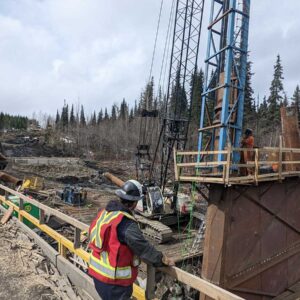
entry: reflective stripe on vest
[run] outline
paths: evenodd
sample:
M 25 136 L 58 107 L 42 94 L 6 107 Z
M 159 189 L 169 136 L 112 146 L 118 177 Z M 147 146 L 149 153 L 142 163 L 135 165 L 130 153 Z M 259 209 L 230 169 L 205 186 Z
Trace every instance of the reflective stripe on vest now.
M 100 249 L 102 248 L 102 244 L 103 242 L 100 235 L 101 229 L 102 226 L 109 223 L 111 221 L 116 218 L 121 214 L 125 216 L 130 219 L 135 220 L 135 218 L 131 215 L 128 213 L 122 211 L 118 211 L 108 212 L 105 210 L 104 209 L 97 221 L 93 229 L 91 230 L 90 241 L 95 243 L 95 246 Z
M 119 267 L 115 268 L 109 265 L 108 257 L 108 253 L 104 251 L 100 253 L 100 259 L 98 259 L 92 255 L 90 257 L 90 261 L 89 265 L 93 270 L 102 275 L 111 279 L 130 279 L 132 276 L 131 266 L 125 267 Z

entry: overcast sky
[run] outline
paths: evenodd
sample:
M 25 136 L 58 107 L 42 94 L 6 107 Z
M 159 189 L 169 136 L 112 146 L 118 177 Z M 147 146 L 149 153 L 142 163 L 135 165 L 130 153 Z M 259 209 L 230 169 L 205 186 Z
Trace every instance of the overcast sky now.
M 65 99 L 70 103 L 82 103 L 88 112 L 106 107 L 111 108 L 112 103 L 120 103 L 123 97 L 131 104 L 137 99 L 148 78 L 160 3 L 160 0 L 0 0 L 0 111 L 31 116 L 33 112 L 46 112 L 54 115 L 57 108 L 61 108 Z M 284 85 L 289 98 L 300 81 L 298 74 L 300 67 L 300 20 L 299 16 L 300 0 L 252 0 L 249 49 L 255 75 L 253 79 L 254 92 L 262 97 L 267 94 L 272 79 L 273 67 L 277 54 L 281 54 L 284 70 Z M 154 71 L 154 76 L 158 78 L 171 0 L 165 0 Z M 200 61 L 204 61 L 204 49 L 206 49 L 207 19 L 205 17 L 203 30 Z M 208 12 L 210 0 L 206 0 L 206 16 Z

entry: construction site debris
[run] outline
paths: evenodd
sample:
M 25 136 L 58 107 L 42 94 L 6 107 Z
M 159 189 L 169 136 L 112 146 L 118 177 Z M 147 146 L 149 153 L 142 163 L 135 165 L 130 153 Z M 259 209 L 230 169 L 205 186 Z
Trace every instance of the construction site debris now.
M 0 245 L 2 252 L 7 254 L 0 257 L 0 280 L 3 287 L 0 291 L 0 299 L 12 299 L 35 300 L 45 299 L 58 300 L 86 300 L 91 299 L 81 291 L 74 288 L 69 281 L 68 277 L 60 275 L 56 268 L 50 262 L 43 253 L 40 248 L 35 245 L 30 238 L 17 227 L 14 220 L 10 220 L 7 224 L 0 226 Z

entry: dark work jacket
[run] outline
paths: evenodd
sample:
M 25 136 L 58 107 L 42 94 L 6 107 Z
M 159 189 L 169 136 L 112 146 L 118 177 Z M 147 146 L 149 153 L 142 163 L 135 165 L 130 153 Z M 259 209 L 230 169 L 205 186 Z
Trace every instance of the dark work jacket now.
M 145 239 L 138 225 L 138 223 L 128 218 L 124 217 L 119 225 L 118 224 L 117 232 L 120 243 L 126 244 L 134 253 L 136 255 L 146 262 L 146 263 L 151 264 L 157 267 L 163 266 L 162 259 L 163 254 L 159 251 Z M 107 205 L 105 209 L 109 212 L 114 211 L 123 211 L 131 214 L 133 213 L 120 202 L 116 200 L 111 200 Z

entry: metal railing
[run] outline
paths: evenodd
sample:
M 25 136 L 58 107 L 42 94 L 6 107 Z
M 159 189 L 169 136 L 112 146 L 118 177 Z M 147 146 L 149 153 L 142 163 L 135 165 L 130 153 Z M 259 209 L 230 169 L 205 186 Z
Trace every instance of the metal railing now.
M 247 184 L 252 183 L 257 184 L 262 181 L 279 181 L 283 180 L 287 177 L 296 176 L 300 176 L 300 148 L 294 148 L 273 147 L 255 148 L 229 148 L 222 151 L 188 151 L 184 152 L 174 150 L 175 180 L 182 182 L 191 182 L 214 183 L 227 185 L 238 184 Z M 232 158 L 238 151 L 242 156 L 246 151 L 248 154 L 248 158 L 246 162 L 240 163 L 233 162 Z M 223 155 L 223 161 L 217 161 L 217 155 Z

